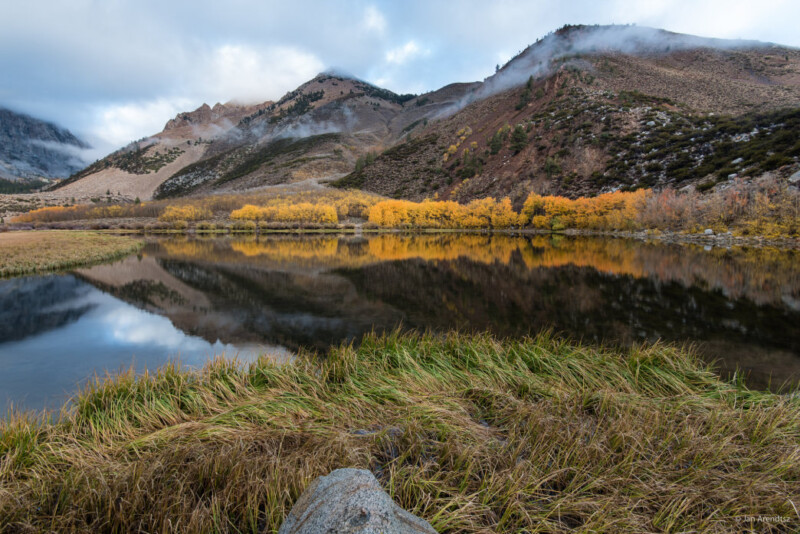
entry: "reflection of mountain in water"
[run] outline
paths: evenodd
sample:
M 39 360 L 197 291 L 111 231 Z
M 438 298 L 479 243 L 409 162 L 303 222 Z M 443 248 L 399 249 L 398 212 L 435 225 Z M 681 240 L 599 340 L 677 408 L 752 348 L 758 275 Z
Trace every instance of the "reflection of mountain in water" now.
M 358 269 L 345 269 L 337 271 L 351 280 L 365 297 L 380 300 L 405 312 L 407 326 L 414 328 L 489 330 L 501 336 L 519 336 L 549 328 L 584 341 L 628 344 L 642 341 L 703 342 L 702 353 L 712 358 L 719 358 L 722 369 L 733 371 L 738 365 L 751 371 L 754 380 L 763 383 L 769 373 L 758 364 L 771 358 L 773 369 L 783 359 L 784 369 L 775 369 L 774 380 L 780 383 L 791 375 L 800 380 L 800 312 L 771 305 L 757 305 L 745 298 L 729 299 L 720 292 L 656 279 L 602 273 L 592 268 L 571 266 L 530 269 L 514 258 L 507 264 L 482 264 L 464 259 L 438 262 L 414 260 L 383 263 Z
M 60 327 L 75 321 L 94 307 L 92 303 L 82 299 L 92 288 L 71 276 L 46 276 L 13 279 L 0 282 L 0 342 L 16 341 Z
M 391 330 L 402 322 L 405 328 L 487 330 L 503 336 L 516 336 L 550 328 L 587 341 L 625 344 L 660 339 L 679 342 L 700 342 L 703 354 L 720 359 L 723 369 L 744 368 L 752 372 L 754 384 L 763 385 L 771 372 L 776 383 L 791 377 L 800 379 L 800 311 L 790 303 L 799 296 L 800 276 L 793 262 L 794 256 L 761 251 L 704 251 L 698 247 L 675 247 L 619 240 L 527 238 L 503 236 L 437 234 L 416 236 L 384 235 L 364 238 L 308 237 L 275 237 L 241 240 L 171 240 L 149 245 L 142 259 L 130 258 L 121 264 L 91 268 L 80 273 L 89 281 L 140 307 L 166 315 L 179 329 L 212 342 L 278 344 L 294 349 L 302 347 L 324 350 L 331 344 L 358 338 L 369 330 Z
M 212 343 L 219 340 L 225 343 L 241 344 L 252 343 L 284 346 L 293 349 L 302 347 L 323 350 L 334 344 L 360 337 L 377 325 L 391 325 L 401 322 L 402 315 L 381 303 L 363 299 L 349 280 L 337 275 L 314 272 L 271 269 L 227 261 L 200 260 L 190 261 L 148 256 L 140 260 L 134 256 L 114 265 L 99 266 L 80 271 L 80 276 L 113 295 L 141 308 L 168 316 L 174 325 L 187 334 L 199 336 Z
M 224 316 L 227 323 L 235 326 L 237 339 L 230 342 L 257 341 L 294 348 L 304 347 L 324 350 L 332 344 L 356 338 L 372 329 L 372 325 L 395 324 L 402 318 L 396 312 L 381 304 L 365 300 L 355 290 L 352 284 L 342 277 L 325 274 L 311 274 L 255 269 L 251 267 L 225 264 L 193 263 L 171 260 L 161 260 L 160 264 L 166 271 L 188 285 L 204 293 L 211 303 L 215 313 Z M 203 332 L 196 330 L 195 334 L 205 336 Z

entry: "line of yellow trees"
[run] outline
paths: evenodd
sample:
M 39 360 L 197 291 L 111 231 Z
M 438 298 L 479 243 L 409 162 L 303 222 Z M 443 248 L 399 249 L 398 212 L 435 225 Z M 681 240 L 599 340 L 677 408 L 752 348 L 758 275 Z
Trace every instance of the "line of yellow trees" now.
M 776 236 L 797 236 L 800 232 L 800 192 L 786 183 L 772 178 L 749 182 L 735 181 L 726 188 L 707 193 L 679 192 L 668 188 L 657 192 L 647 189 L 630 192 L 614 192 L 574 199 L 531 193 L 516 211 L 509 199 L 482 198 L 463 205 L 453 201 L 426 200 L 421 202 L 389 199 L 358 191 L 324 191 L 289 194 L 241 194 L 166 201 L 104 206 L 83 205 L 66 207 L 58 206 L 41 208 L 15 217 L 11 223 L 49 223 L 81 219 L 154 218 L 187 228 L 189 222 L 234 220 L 234 226 L 253 232 L 262 223 L 325 225 L 332 226 L 351 219 L 367 219 L 372 224 L 387 228 L 478 229 L 531 228 L 556 231 L 570 228 L 592 230 L 633 230 L 647 228 L 681 231 L 697 231 L 708 227 L 718 231 L 732 230 L 747 235 Z
M 312 223 L 319 224 L 338 224 L 338 217 L 336 207 L 326 204 L 315 204 L 305 202 L 296 204 L 288 204 L 277 206 L 264 206 L 246 205 L 239 209 L 232 211 L 230 217 L 235 220 L 246 220 L 258 222 Z
M 514 227 L 532 227 L 541 229 L 558 230 L 569 228 L 604 229 L 629 229 L 636 226 L 636 219 L 651 192 L 646 189 L 633 192 L 618 192 L 603 194 L 595 197 L 572 200 L 564 197 L 530 194 L 519 213 L 514 210 L 508 197 L 498 200 L 490 197 L 476 200 L 464 205 L 451 201 L 424 201 L 420 203 L 402 200 L 388 200 L 380 202 L 371 207 L 368 213 L 369 221 L 383 227 L 450 228 L 479 229 L 483 228 L 500 229 Z

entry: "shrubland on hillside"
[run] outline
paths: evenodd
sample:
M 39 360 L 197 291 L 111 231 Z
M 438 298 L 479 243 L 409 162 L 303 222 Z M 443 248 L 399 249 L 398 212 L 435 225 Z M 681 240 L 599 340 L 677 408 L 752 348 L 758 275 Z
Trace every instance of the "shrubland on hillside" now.
M 357 187 L 393 197 L 419 200 L 427 197 L 463 201 L 489 196 L 509 196 L 517 206 L 532 192 L 575 197 L 623 188 L 692 186 L 703 191 L 737 178 L 755 178 L 771 172 L 779 180 L 797 171 L 800 143 L 796 136 L 800 122 L 800 51 L 760 43 L 710 40 L 637 27 L 569 27 L 552 34 L 526 49 L 462 100 L 460 109 L 446 117 L 412 129 L 403 141 L 377 157 L 372 165 L 359 169 L 336 183 L 343 187 Z
M 132 200 L 242 191 L 269 185 L 325 179 L 343 188 L 358 188 L 391 197 L 415 200 L 434 198 L 463 202 L 486 197 L 508 197 L 518 209 L 530 193 L 578 197 L 627 188 L 724 188 L 730 180 L 764 177 L 785 182 L 799 167 L 800 143 L 794 134 L 800 126 L 800 51 L 760 42 L 709 39 L 632 26 L 569 26 L 536 41 L 483 82 L 453 84 L 423 95 L 401 95 L 337 73 L 323 73 L 277 100 L 254 105 L 220 104 L 177 115 L 161 132 L 106 157 L 61 183 L 57 192 L 68 197 L 117 193 Z

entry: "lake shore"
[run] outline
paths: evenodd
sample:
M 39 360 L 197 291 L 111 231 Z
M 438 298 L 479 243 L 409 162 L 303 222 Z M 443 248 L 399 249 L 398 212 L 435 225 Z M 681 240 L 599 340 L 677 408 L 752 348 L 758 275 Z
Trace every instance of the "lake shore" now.
M 33 226 L 24 224 L 6 225 L 7 229 L 17 232 L 28 232 L 41 229 L 135 235 L 195 235 L 199 236 L 273 234 L 324 234 L 431 233 L 495 234 L 502 235 L 552 235 L 612 237 L 650 241 L 655 240 L 666 243 L 685 244 L 726 248 L 735 247 L 765 247 L 800 250 L 800 237 L 780 236 L 736 235 L 730 232 L 708 234 L 704 233 L 675 232 L 667 230 L 612 231 L 569 229 L 554 231 L 526 228 L 482 229 L 384 228 L 358 221 L 330 225 L 312 224 L 274 224 L 249 228 L 232 226 L 225 221 L 219 221 L 206 225 L 201 224 L 176 227 L 170 224 L 154 224 L 149 220 L 108 220 L 80 221 Z
M 598 236 L 635 239 L 644 241 L 657 240 L 665 243 L 692 244 L 705 246 L 729 248 L 734 247 L 769 247 L 783 249 L 800 249 L 800 238 L 787 236 L 783 237 L 747 236 L 735 235 L 731 232 L 717 233 L 692 233 L 649 230 L 627 232 L 619 231 L 611 231 L 607 232 L 597 231 L 568 230 L 564 234 L 571 235 Z
M 800 405 L 796 398 L 755 391 L 721 380 L 691 353 L 664 344 L 619 351 L 572 344 L 547 335 L 519 340 L 500 340 L 489 336 L 395 334 L 366 337 L 360 347 L 335 347 L 323 358 L 301 353 L 293 364 L 278 365 L 265 357 L 246 368 L 221 359 L 194 373 L 171 366 L 138 378 L 129 373 L 94 384 L 75 398 L 73 409 L 44 424 L 24 415 L 10 416 L 0 427 L 0 529 L 199 531 L 275 531 L 311 480 L 341 466 L 371 469 L 399 506 L 429 521 L 440 532 L 502 532 L 539 529 L 632 532 L 674 530 L 728 532 L 757 527 L 756 517 L 776 517 L 789 526 L 800 523 L 790 500 L 800 492 Z
M 143 241 L 124 236 L 117 236 L 94 231 L 55 231 L 15 232 L 0 232 L 0 277 L 48 272 L 78 267 L 107 261 L 134 253 L 143 246 Z

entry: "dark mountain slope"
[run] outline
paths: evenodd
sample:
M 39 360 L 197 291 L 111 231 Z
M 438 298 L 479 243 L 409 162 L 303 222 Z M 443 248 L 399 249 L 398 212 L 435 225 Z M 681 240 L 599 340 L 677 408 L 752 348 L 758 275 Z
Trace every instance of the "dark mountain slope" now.
M 532 191 L 575 196 L 628 187 L 694 184 L 705 189 L 732 176 L 754 176 L 770 171 L 791 172 L 797 165 L 800 148 L 795 138 L 800 119 L 800 51 L 767 45 L 701 39 L 648 29 L 617 28 L 616 33 L 605 27 L 571 27 L 560 31 L 529 47 L 492 77 L 466 95 L 449 116 L 414 130 L 412 139 L 381 154 L 373 164 L 336 182 L 340 187 L 358 187 L 389 196 L 416 199 L 434 197 L 464 201 L 485 196 L 509 196 L 518 201 Z
M 70 132 L 51 123 L 6 109 L 0 108 L 0 193 L 4 189 L 14 189 L 12 182 L 16 182 L 17 189 L 32 185 L 40 186 L 49 179 L 65 177 L 83 167 L 85 163 L 80 157 L 80 150 L 89 148 L 88 144 L 79 139 Z

